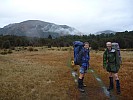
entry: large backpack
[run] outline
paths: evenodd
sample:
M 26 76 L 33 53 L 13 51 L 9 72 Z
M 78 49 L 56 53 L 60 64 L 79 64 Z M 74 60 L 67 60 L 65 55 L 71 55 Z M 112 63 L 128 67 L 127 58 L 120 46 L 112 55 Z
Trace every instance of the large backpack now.
M 84 43 L 80 41 L 75 41 L 74 43 L 73 41 L 74 51 L 74 63 L 75 65 L 79 65 L 80 64 L 79 59 L 79 52 L 83 49 Z
M 113 44 L 112 42 L 112 48 L 118 51 L 120 63 L 121 65 L 122 62 L 120 50 L 120 48 L 119 44 L 114 42 Z

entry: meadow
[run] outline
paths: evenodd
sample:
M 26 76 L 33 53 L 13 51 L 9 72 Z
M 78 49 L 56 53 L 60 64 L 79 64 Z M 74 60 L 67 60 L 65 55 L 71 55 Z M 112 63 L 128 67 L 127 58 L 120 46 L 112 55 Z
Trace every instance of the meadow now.
M 0 54 L 0 100 L 78 100 L 80 99 L 79 94 L 80 96 L 80 92 L 79 92 L 72 76 L 71 75 L 71 71 L 69 67 L 67 66 L 68 60 L 70 56 L 70 54 L 72 58 L 73 56 L 72 48 L 66 47 L 62 48 L 58 48 L 54 47 L 53 48 L 39 47 L 35 47 L 33 51 L 28 49 L 31 47 L 27 47 L 25 48 L 19 47 L 12 51 L 13 53 L 4 55 Z M 133 94 L 133 72 L 132 74 L 133 68 L 133 52 L 131 51 L 123 51 L 121 52 L 122 56 L 122 64 L 121 68 L 119 72 L 119 76 L 121 83 L 121 90 L 122 92 L 120 96 L 118 96 L 121 100 L 125 100 L 125 99 L 129 100 L 133 99 L 132 92 Z M 90 63 L 90 67 L 94 69 L 104 82 L 107 87 L 108 85 L 108 74 L 102 67 L 102 57 L 103 51 L 97 51 L 99 52 L 91 51 L 90 54 L 91 58 Z M 87 88 L 89 92 L 88 95 L 92 98 L 99 100 L 100 100 L 98 96 L 105 97 L 103 93 L 98 92 L 101 91 L 94 77 L 89 73 L 88 73 L 85 78 L 85 83 L 86 83 L 88 87 Z M 75 66 L 75 70 L 79 69 L 79 67 Z M 0 50 L 1 53 L 4 50 Z M 115 90 L 114 93 L 115 95 Z

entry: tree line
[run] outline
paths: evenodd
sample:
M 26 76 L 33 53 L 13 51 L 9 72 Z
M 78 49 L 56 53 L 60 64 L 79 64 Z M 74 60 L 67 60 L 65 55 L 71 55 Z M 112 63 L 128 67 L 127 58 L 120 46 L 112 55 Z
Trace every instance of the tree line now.
M 104 44 L 108 41 L 115 42 L 119 43 L 120 47 L 120 48 L 124 49 L 125 48 L 133 48 L 133 31 L 127 31 L 123 32 L 118 32 L 114 34 L 113 33 L 105 34 L 107 33 L 97 34 L 98 35 L 94 34 L 85 35 L 81 36 L 73 35 L 64 36 L 56 38 L 52 38 L 51 34 L 50 36 L 49 34 L 48 38 L 37 38 L 21 36 L 5 35 L 7 36 L 0 35 L 0 48 L 3 49 L 3 48 L 7 49 L 12 47 L 27 46 L 45 46 L 52 47 L 50 46 L 59 47 L 64 47 L 73 46 L 73 42 L 76 41 L 80 41 L 85 42 L 85 41 L 89 42 L 92 48 L 94 49 L 105 48 L 106 45 Z

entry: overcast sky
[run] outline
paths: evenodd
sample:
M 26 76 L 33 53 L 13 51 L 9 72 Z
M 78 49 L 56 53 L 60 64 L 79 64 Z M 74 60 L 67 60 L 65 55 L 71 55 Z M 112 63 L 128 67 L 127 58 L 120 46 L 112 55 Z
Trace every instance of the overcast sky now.
M 16 23 L 21 22 L 27 20 L 40 20 L 57 24 L 63 24 L 68 25 L 75 28 L 80 31 L 86 33 L 94 33 L 98 31 L 109 30 L 118 31 L 133 30 L 133 0 L 0 0 L 0 26 L 1 28 L 11 23 Z

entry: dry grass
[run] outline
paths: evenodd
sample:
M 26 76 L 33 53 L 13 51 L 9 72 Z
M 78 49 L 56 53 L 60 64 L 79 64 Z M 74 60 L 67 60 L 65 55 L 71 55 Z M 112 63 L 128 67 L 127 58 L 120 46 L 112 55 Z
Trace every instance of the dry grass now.
M 14 52 L 13 54 L 9 55 L 0 55 L 0 100 L 67 100 L 72 98 L 76 98 L 78 94 L 76 89 L 75 86 L 75 82 L 74 84 L 73 79 L 71 76 L 70 71 L 68 67 L 66 67 L 66 63 L 68 58 L 68 52 L 66 51 L 54 51 L 46 50 L 39 48 L 38 47 L 39 51 L 35 52 L 24 51 Z
M 13 54 L 1 55 L 0 56 L 0 100 L 77 100 L 81 97 L 79 97 L 79 92 L 76 85 L 75 84 L 71 75 L 70 70 L 66 65 L 69 56 L 69 52 L 68 51 L 73 48 L 58 48 L 54 47 L 52 48 L 40 47 L 38 48 L 34 48 L 38 50 L 39 51 L 33 51 L 31 52 L 26 50 L 14 51 L 13 50 Z M 122 94 L 119 96 L 120 100 L 125 100 L 125 99 L 129 100 L 133 99 L 132 95 L 133 91 L 132 89 L 133 87 L 133 52 L 130 52 L 122 51 L 123 64 L 119 72 L 119 78 L 120 76 Z M 102 57 L 103 51 L 97 53 L 91 50 L 90 54 L 91 58 L 90 63 L 90 65 L 97 73 L 102 79 L 106 85 L 107 87 L 108 85 L 108 74 L 102 67 Z M 88 94 L 91 98 L 99 100 L 99 99 L 103 98 L 103 100 L 106 98 L 104 94 L 102 94 L 101 88 L 96 81 L 93 76 L 89 73 L 90 74 L 87 74 L 85 78 L 85 82 L 88 86 L 87 88 L 89 92 Z M 79 67 L 74 67 L 73 65 L 74 70 L 78 71 Z M 73 59 L 73 54 L 71 51 L 71 56 Z

